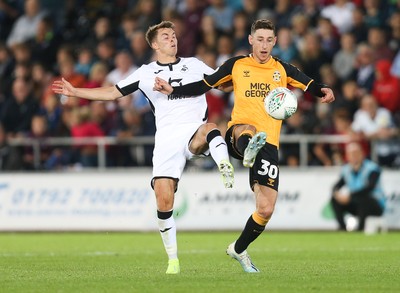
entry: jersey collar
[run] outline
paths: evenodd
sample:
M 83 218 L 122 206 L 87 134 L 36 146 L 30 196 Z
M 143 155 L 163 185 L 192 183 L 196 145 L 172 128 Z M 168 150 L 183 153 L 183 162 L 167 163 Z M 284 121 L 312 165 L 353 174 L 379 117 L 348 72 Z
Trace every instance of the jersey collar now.
M 172 63 L 162 63 L 158 61 L 157 60 L 157 65 L 162 66 L 171 66 L 179 63 L 181 59 L 179 58 L 181 57 L 177 57 L 176 61 Z

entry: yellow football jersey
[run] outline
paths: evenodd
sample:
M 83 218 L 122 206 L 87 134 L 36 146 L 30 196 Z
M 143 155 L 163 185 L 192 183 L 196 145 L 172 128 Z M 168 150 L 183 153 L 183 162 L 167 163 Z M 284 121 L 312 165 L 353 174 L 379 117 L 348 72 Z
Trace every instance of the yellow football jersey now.
M 255 126 L 258 131 L 264 131 L 267 135 L 267 142 L 279 147 L 279 139 L 282 121 L 274 119 L 267 114 L 264 107 L 264 99 L 269 92 L 277 87 L 286 87 L 290 85 L 305 91 L 309 85 L 313 80 L 292 65 L 273 57 L 267 62 L 263 64 L 258 63 L 251 55 L 234 57 L 228 60 L 213 74 L 205 77 L 204 81 L 211 87 L 216 87 L 221 84 L 228 81 L 232 81 L 234 93 L 234 104 L 230 120 L 227 127 L 237 124 L 249 124 Z

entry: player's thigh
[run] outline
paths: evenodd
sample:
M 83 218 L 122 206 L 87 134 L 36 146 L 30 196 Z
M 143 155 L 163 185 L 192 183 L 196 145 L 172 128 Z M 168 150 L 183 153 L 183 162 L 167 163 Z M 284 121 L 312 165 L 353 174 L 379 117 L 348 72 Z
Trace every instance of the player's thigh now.
M 256 156 L 255 162 L 253 166 L 249 171 L 249 184 L 253 190 L 255 184 L 258 184 L 262 186 L 268 187 L 278 192 L 279 182 L 279 177 L 278 154 L 278 150 L 276 146 L 269 143 L 266 143 Z

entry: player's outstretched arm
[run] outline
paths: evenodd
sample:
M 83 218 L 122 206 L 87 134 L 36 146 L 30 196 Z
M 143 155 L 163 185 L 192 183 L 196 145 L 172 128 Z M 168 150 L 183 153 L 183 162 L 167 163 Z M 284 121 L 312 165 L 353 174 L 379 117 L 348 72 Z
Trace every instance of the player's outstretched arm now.
M 103 87 L 95 88 L 87 89 L 89 88 L 77 88 L 73 86 L 66 80 L 63 77 L 61 80 L 57 80 L 52 83 L 52 89 L 54 93 L 63 95 L 68 96 L 72 96 L 86 99 L 91 100 L 97 100 L 101 101 L 114 100 L 123 96 L 116 86 Z

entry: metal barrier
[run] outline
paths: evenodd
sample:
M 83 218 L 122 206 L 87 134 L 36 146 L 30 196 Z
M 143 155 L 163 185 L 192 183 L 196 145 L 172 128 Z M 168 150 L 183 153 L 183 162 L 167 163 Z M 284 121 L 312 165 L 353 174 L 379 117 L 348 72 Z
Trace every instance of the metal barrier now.
M 34 158 L 34 166 L 36 170 L 40 165 L 40 153 L 42 145 L 51 146 L 73 146 L 78 145 L 93 144 L 97 145 L 98 167 L 100 169 L 106 169 L 106 146 L 111 145 L 127 145 L 141 147 L 154 144 L 154 137 L 141 137 L 119 139 L 115 137 L 91 137 L 83 138 L 61 137 L 50 137 L 41 139 L 23 138 L 14 138 L 9 140 L 8 143 L 12 146 L 32 146 Z M 345 135 L 281 135 L 280 140 L 281 144 L 298 144 L 300 151 L 300 166 L 307 166 L 308 158 L 308 148 L 309 144 L 318 143 L 326 143 L 330 144 L 341 143 L 345 143 L 349 141 L 349 137 Z M 371 154 L 372 159 L 376 159 L 376 154 L 374 150 L 374 144 L 372 144 Z

